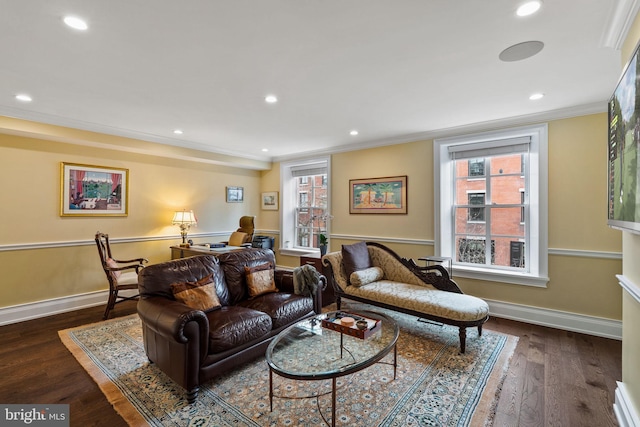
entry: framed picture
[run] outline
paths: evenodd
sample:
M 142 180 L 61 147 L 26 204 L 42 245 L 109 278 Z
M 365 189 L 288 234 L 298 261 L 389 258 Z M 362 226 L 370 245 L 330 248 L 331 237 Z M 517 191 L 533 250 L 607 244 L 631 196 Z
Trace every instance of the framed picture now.
M 230 186 L 226 186 L 226 202 L 229 203 L 242 203 L 244 198 L 244 191 L 243 187 Z
M 263 192 L 261 195 L 261 206 L 262 210 L 278 210 L 278 192 Z
M 360 179 L 350 180 L 350 214 L 407 214 L 407 176 Z
M 61 163 L 61 189 L 60 216 L 128 216 L 128 200 L 129 174 L 128 169 L 116 168 L 70 163 Z

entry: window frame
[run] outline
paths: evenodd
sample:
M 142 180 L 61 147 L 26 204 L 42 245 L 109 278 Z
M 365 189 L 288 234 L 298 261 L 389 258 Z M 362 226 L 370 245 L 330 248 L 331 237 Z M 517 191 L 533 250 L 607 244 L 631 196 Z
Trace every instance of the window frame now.
M 541 287 L 546 287 L 549 280 L 548 274 L 548 124 L 539 124 L 453 137 L 442 138 L 434 140 L 434 144 L 435 230 L 435 256 L 450 257 L 456 272 L 456 276 L 483 280 Z M 522 172 L 528 180 L 527 207 L 525 214 L 525 225 L 528 229 L 526 234 L 529 238 L 525 245 L 530 252 L 526 272 L 516 271 L 510 268 L 475 266 L 456 262 L 455 243 L 453 236 L 455 222 L 454 215 L 455 173 L 454 168 L 455 162 L 449 152 L 450 147 L 464 151 L 465 146 L 481 143 L 486 146 L 503 141 L 524 137 L 530 137 L 528 160 L 529 171 Z
M 296 246 L 296 210 L 299 202 L 298 197 L 299 193 L 295 190 L 297 177 L 293 176 L 293 170 L 306 167 L 311 167 L 322 164 L 326 165 L 326 191 L 327 195 L 325 212 L 329 215 L 331 211 L 330 200 L 331 202 L 331 188 L 330 184 L 331 168 L 330 155 L 289 161 L 280 163 L 280 191 L 281 197 L 280 222 L 280 230 L 279 253 L 283 255 L 295 256 L 299 256 L 307 254 L 320 253 L 320 248 Z M 326 233 L 328 237 L 330 233 L 330 221 L 326 222 Z M 287 246 L 286 242 L 291 242 L 290 246 Z

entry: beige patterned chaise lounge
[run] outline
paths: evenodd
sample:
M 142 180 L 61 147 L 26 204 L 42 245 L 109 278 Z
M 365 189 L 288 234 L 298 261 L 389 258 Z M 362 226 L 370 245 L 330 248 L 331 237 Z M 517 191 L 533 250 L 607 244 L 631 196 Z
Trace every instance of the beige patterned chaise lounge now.
M 342 251 L 334 252 L 325 255 L 322 260 L 324 266 L 328 267 L 325 273 L 335 292 L 337 308 L 341 309 L 341 299 L 346 298 L 442 323 L 459 327 L 460 347 L 461 353 L 465 353 L 466 327 L 477 327 L 479 336 L 482 332 L 482 325 L 489 319 L 489 307 L 485 301 L 476 297 L 463 294 L 458 285 L 450 278 L 446 269 L 439 265 L 424 267 L 418 266 L 414 261 L 399 257 L 394 251 L 383 245 L 373 242 L 366 242 L 371 267 L 353 272 L 348 277 L 346 272 L 351 265 L 348 261 L 346 269 Z M 347 255 L 349 262 L 352 255 Z

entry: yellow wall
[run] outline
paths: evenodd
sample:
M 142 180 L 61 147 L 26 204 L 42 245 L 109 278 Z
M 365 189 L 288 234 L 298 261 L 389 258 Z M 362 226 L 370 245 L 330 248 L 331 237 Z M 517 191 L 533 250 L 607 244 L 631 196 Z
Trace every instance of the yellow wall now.
M 3 220 L 0 233 L 0 269 L 4 272 L 0 286 L 0 307 L 86 293 L 107 288 L 106 278 L 100 267 L 93 237 L 96 231 L 108 232 L 112 238 L 134 239 L 134 243 L 121 243 L 114 246 L 114 257 L 123 259 L 142 256 L 153 262 L 168 260 L 170 256 L 169 246 L 180 242 L 179 229 L 171 224 L 173 212 L 185 208 L 194 210 L 199 220 L 198 226 L 190 231 L 196 241 L 220 241 L 238 227 L 238 218 L 243 215 L 256 215 L 258 227 L 261 219 L 259 197 L 261 175 L 259 171 L 136 153 L 57 142 L 46 139 L 0 134 L 0 182 L 4 182 L 3 201 L 0 205 L 0 216 Z M 60 162 L 65 162 L 127 168 L 130 176 L 129 216 L 125 217 L 60 217 Z M 225 186 L 244 186 L 244 203 L 225 203 Z M 72 140 L 78 131 L 57 127 L 48 127 L 48 133 L 69 134 Z M 83 138 L 96 141 L 106 136 L 84 132 Z M 3 118 L 3 124 L 17 124 L 27 127 L 29 123 Z M 197 239 L 197 233 L 210 233 L 216 236 Z M 53 246 L 41 249 L 31 247 L 38 244 Z M 38 132 L 40 124 L 32 124 Z M 115 137 L 108 137 L 113 141 L 120 141 Z

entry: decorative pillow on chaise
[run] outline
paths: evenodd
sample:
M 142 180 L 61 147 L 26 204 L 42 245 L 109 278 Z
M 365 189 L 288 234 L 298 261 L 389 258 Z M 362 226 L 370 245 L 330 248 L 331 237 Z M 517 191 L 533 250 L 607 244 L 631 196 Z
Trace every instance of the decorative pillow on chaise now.
M 274 292 L 278 292 L 278 289 L 275 284 L 274 275 L 274 270 L 269 262 L 253 267 L 244 266 L 249 296 L 251 298 L 264 294 Z
M 349 278 L 350 284 L 356 287 L 364 286 L 365 285 L 382 279 L 384 275 L 383 270 L 379 267 L 371 267 L 363 270 L 355 271 L 351 274 Z
M 356 271 L 364 270 L 373 266 L 372 265 L 367 246 L 365 242 L 359 242 L 349 245 L 342 245 L 342 249 L 343 263 L 346 276 L 350 280 L 351 274 Z
M 191 308 L 204 311 L 211 311 L 222 306 L 216 293 L 215 284 L 212 279 L 212 275 L 209 275 L 195 282 L 174 283 L 170 285 L 172 292 L 177 301 L 180 301 Z

